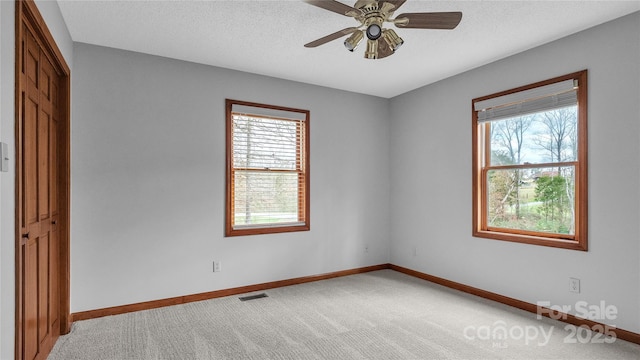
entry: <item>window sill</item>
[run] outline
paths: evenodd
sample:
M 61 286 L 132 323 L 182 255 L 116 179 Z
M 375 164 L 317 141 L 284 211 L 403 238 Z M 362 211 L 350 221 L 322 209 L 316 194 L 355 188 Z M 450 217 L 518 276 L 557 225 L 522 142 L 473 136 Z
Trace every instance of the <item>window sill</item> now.
M 242 236 L 264 234 L 270 234 L 291 232 L 308 231 L 310 230 L 310 225 L 307 223 L 303 223 L 299 225 L 288 225 L 284 224 L 281 226 L 265 226 L 263 227 L 251 226 L 232 228 L 227 228 L 225 235 L 227 237 L 238 236 Z
M 483 230 L 474 230 L 472 235 L 475 237 L 514 242 L 535 245 L 559 248 L 582 251 L 587 251 L 586 241 L 581 242 L 577 240 L 569 240 L 546 237 L 525 235 Z

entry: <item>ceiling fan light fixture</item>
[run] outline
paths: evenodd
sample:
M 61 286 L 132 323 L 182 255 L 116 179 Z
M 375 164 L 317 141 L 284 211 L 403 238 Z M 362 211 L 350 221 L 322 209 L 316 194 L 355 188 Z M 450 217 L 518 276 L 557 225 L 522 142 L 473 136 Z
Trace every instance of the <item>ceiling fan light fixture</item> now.
M 362 40 L 364 36 L 362 31 L 356 31 L 344 41 L 344 45 L 346 49 L 352 52 L 354 51 Z
M 369 40 L 377 40 L 382 34 L 382 30 L 381 26 L 376 23 L 373 23 L 368 26 L 366 30 L 366 34 Z
M 367 43 L 367 48 L 365 54 L 365 58 L 370 59 L 377 59 L 378 57 L 378 44 L 377 40 L 368 40 Z
M 394 52 L 403 45 L 404 42 L 402 38 L 400 38 L 394 30 L 390 29 L 384 29 L 383 32 L 383 38 L 384 40 Z

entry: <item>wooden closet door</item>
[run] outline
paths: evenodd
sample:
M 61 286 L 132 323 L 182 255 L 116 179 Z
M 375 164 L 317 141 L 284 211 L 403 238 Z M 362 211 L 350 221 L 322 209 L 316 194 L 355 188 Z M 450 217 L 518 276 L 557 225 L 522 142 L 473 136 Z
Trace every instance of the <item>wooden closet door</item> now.
M 59 280 L 58 205 L 57 149 L 58 135 L 58 94 L 60 79 L 53 66 L 26 25 L 23 29 L 23 44 L 22 80 L 24 85 L 22 94 L 23 106 L 21 123 L 22 131 L 22 190 L 21 207 L 22 211 L 21 268 L 23 283 L 22 292 L 23 306 L 23 359 L 46 359 L 60 333 L 59 314 Z

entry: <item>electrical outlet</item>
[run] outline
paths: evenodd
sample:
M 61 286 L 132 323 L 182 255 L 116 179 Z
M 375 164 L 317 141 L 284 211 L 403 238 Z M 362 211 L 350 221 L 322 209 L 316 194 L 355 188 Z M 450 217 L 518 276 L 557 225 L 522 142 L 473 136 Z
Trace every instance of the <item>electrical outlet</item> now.
M 214 261 L 213 264 L 213 272 L 220 272 L 221 270 L 221 263 L 218 261 Z
M 569 278 L 569 291 L 572 292 L 576 293 L 580 293 L 580 279 L 574 278 Z
M 413 246 L 412 250 L 412 254 L 414 257 L 417 256 L 417 247 L 415 246 Z
M 365 253 L 368 253 L 369 251 L 369 246 L 367 245 L 365 245 L 364 250 Z

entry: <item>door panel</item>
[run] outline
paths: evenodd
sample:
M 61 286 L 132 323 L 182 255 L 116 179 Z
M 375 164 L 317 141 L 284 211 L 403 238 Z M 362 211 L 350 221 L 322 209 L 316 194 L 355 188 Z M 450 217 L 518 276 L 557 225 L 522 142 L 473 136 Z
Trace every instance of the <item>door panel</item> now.
M 50 162 L 49 151 L 49 120 L 50 116 L 46 111 L 41 111 L 37 120 L 38 124 L 38 135 L 36 140 L 38 153 L 38 188 L 38 205 L 39 221 L 44 221 L 49 218 L 49 166 Z M 40 108 L 44 110 L 44 105 Z
M 22 146 L 22 171 L 23 187 L 21 203 L 23 229 L 21 246 L 22 256 L 22 291 L 23 311 L 22 315 L 23 341 L 22 358 L 29 360 L 46 358 L 60 333 L 59 314 L 59 262 L 60 258 L 59 233 L 57 222 L 58 206 L 58 160 L 57 149 L 59 133 L 59 127 L 57 123 L 59 107 L 53 100 L 57 98 L 60 77 L 27 26 L 23 30 L 24 38 L 23 42 L 25 58 L 23 72 L 24 92 L 21 96 L 24 106 L 21 119 L 22 137 L 20 142 Z
M 24 282 L 24 341 L 25 359 L 34 359 L 39 347 L 38 334 L 38 289 L 37 285 L 38 277 L 38 272 L 37 265 L 38 257 L 37 242 L 34 240 L 27 240 L 23 250 Z
M 69 296 L 69 266 L 70 138 L 70 70 L 34 1 L 16 0 L 15 4 L 17 25 L 15 34 L 16 58 L 15 64 L 16 138 L 16 220 L 15 259 L 16 263 L 15 336 L 15 358 L 19 360 L 45 360 L 59 335 L 70 331 Z
M 36 223 L 38 219 L 37 202 L 38 195 L 37 188 L 38 183 L 37 174 L 37 143 L 35 140 L 23 141 L 24 150 L 24 161 L 23 165 L 24 177 L 24 195 L 26 202 L 24 207 L 25 217 L 25 222 L 24 226 L 28 227 L 32 224 Z M 24 112 L 23 127 L 23 132 L 24 139 L 37 139 L 37 130 L 35 120 L 39 111 L 38 108 L 37 99 L 34 101 L 33 97 L 27 96 L 26 99 L 27 104 Z M 31 121 L 24 121 L 27 119 L 35 119 Z
M 38 330 L 39 342 L 43 343 L 46 341 L 49 334 L 49 323 L 48 319 L 49 311 L 49 250 L 48 236 L 46 235 L 42 235 L 37 240 L 38 264 L 37 262 L 38 280 Z

